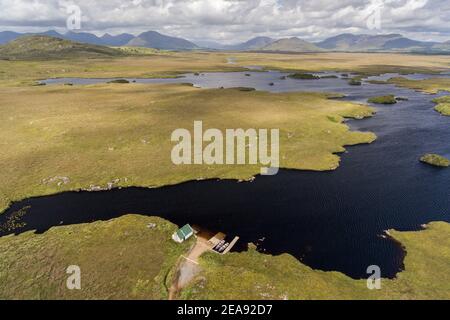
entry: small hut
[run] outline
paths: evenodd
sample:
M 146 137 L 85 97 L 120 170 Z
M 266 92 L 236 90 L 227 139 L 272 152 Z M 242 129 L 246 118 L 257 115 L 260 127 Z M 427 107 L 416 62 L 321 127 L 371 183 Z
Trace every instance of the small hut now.
M 176 242 L 178 243 L 182 243 L 184 242 L 194 235 L 194 231 L 192 227 L 188 224 L 179 229 L 172 235 L 172 239 Z

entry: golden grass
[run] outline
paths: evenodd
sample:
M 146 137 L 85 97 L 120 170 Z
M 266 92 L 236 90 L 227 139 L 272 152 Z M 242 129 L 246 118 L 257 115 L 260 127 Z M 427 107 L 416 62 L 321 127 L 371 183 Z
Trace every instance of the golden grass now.
M 387 81 L 400 87 L 403 87 L 423 92 L 431 94 L 435 94 L 441 91 L 450 91 L 450 78 L 433 78 L 422 80 L 412 80 L 401 77 L 395 77 L 397 78 L 392 78 Z
M 66 77 L 99 78 L 121 78 L 125 77 L 134 78 L 154 78 L 173 77 L 183 73 L 196 72 L 231 71 L 235 71 L 243 69 L 227 63 L 227 56 L 197 53 L 187 53 L 159 52 L 143 56 L 137 56 L 121 58 L 101 59 L 80 59 L 48 61 L 0 61 L 0 85 L 5 86 L 31 85 L 37 80 L 42 79 Z
M 316 93 L 290 93 L 276 94 L 265 92 L 243 92 L 235 89 L 221 90 L 204 90 L 185 85 L 105 84 L 86 86 L 8 87 L 0 88 L 0 130 L 2 137 L 0 144 L 0 160 L 2 167 L 0 174 L 0 208 L 4 209 L 10 202 L 33 196 L 45 195 L 70 190 L 89 189 L 91 185 L 105 188 L 109 182 L 120 180 L 117 186 L 136 186 L 151 187 L 209 178 L 238 179 L 249 179 L 260 172 L 260 166 L 234 165 L 209 166 L 205 165 L 176 166 L 171 163 L 171 151 L 175 144 L 169 140 L 174 129 L 183 128 L 192 130 L 195 119 L 203 121 L 205 128 L 217 128 L 223 130 L 230 128 L 255 128 L 280 129 L 280 161 L 283 168 L 314 170 L 330 170 L 339 167 L 339 158 L 335 153 L 344 152 L 343 146 L 372 142 L 375 138 L 374 134 L 349 131 L 349 127 L 341 123 L 344 117 L 355 117 L 360 118 L 371 115 L 373 111 L 369 107 L 347 102 L 328 99 L 329 95 Z M 71 182 L 60 184 L 60 179 L 45 181 L 56 177 L 67 177 Z
M 443 96 L 439 98 L 433 100 L 433 102 L 437 103 L 437 105 L 435 108 L 435 110 L 445 116 L 450 116 L 450 96 Z
M 364 74 L 377 74 L 389 72 L 438 72 L 450 68 L 450 56 L 427 55 L 347 53 L 282 54 L 229 52 L 181 52 L 183 53 L 145 50 L 142 56 L 106 59 L 73 59 L 69 61 L 0 61 L 0 85 L 31 85 L 35 80 L 59 77 L 112 78 L 132 77 L 141 78 L 170 77 L 189 72 L 238 71 L 249 65 L 257 65 L 270 69 L 301 71 L 316 71 L 333 70 L 345 72 L 358 72 Z M 235 64 L 228 63 L 228 58 L 235 58 Z
M 170 274 L 181 254 L 187 251 L 191 243 L 179 245 L 169 239 L 177 227 L 161 218 L 131 215 L 110 221 L 53 228 L 40 236 L 30 232 L 17 236 L 0 237 L 0 299 L 151 299 L 156 300 L 169 298 L 167 288 L 170 283 Z M 66 271 L 71 264 L 81 267 L 81 290 L 68 290 L 66 286 L 67 275 Z M 156 224 L 155 228 L 148 228 L 149 224 Z
M 443 71 L 449 68 L 450 64 L 450 56 L 446 55 L 439 56 L 402 54 L 372 53 L 322 53 L 300 54 L 283 54 L 237 53 L 232 55 L 236 60 L 237 65 L 241 66 L 256 65 L 263 66 L 267 69 L 278 69 L 308 71 L 322 71 L 326 70 L 345 71 L 351 71 L 366 74 L 377 74 L 391 72 L 434 72 Z

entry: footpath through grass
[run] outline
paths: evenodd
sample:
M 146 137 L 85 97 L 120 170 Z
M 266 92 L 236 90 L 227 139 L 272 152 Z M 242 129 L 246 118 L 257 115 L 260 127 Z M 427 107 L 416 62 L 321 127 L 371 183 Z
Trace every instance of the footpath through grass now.
M 171 272 L 181 255 L 186 252 L 192 243 L 176 244 L 171 240 L 171 235 L 178 227 L 160 218 L 129 215 L 110 221 L 53 228 L 39 236 L 30 232 L 17 236 L 0 237 L 0 299 L 168 299 L 168 289 L 171 282 Z M 72 265 L 80 266 L 81 272 L 81 282 L 82 290 L 68 290 L 66 286 L 66 269 Z

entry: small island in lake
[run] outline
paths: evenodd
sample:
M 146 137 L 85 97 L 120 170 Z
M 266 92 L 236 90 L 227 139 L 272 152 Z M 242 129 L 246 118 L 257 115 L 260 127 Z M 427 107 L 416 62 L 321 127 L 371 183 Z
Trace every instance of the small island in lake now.
M 421 162 L 438 167 L 449 167 L 450 165 L 450 160 L 442 156 L 435 154 L 427 154 L 420 158 L 420 160 Z
M 235 89 L 240 91 L 247 92 L 256 91 L 256 89 L 255 88 L 247 87 L 235 87 L 230 89 Z
M 357 86 L 361 86 L 362 84 L 361 80 L 358 78 L 353 78 L 348 81 L 349 85 Z
M 443 96 L 439 98 L 433 100 L 433 102 L 437 103 L 437 105 L 435 108 L 435 110 L 445 116 L 450 116 L 450 96 Z
M 319 77 L 309 73 L 295 73 L 290 75 L 289 74 L 289 78 L 295 79 L 308 80 L 316 80 L 321 78 Z
M 397 102 L 397 100 L 394 95 L 384 95 L 386 96 L 381 96 L 369 98 L 368 101 L 369 103 L 380 104 L 396 104 Z
M 119 79 L 115 80 L 112 80 L 106 83 L 111 84 L 126 84 L 131 83 L 128 80 L 124 79 Z

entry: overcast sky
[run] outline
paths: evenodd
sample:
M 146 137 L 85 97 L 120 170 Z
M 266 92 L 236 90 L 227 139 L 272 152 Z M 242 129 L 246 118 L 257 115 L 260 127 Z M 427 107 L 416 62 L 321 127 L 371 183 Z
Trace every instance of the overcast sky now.
M 234 43 L 256 36 L 270 36 L 276 38 L 295 36 L 308 40 L 319 40 L 345 32 L 378 34 L 387 33 L 401 33 L 414 39 L 446 41 L 450 39 L 450 0 L 106 0 L 102 1 L 86 0 L 0 0 L 0 31 L 10 30 L 17 31 L 44 31 L 52 28 L 64 33 L 68 17 L 67 8 L 76 5 L 81 9 L 82 18 L 80 31 L 93 32 L 100 35 L 106 32 L 113 34 L 125 32 L 136 34 L 144 31 L 153 30 L 195 41 L 210 40 L 225 43 Z

